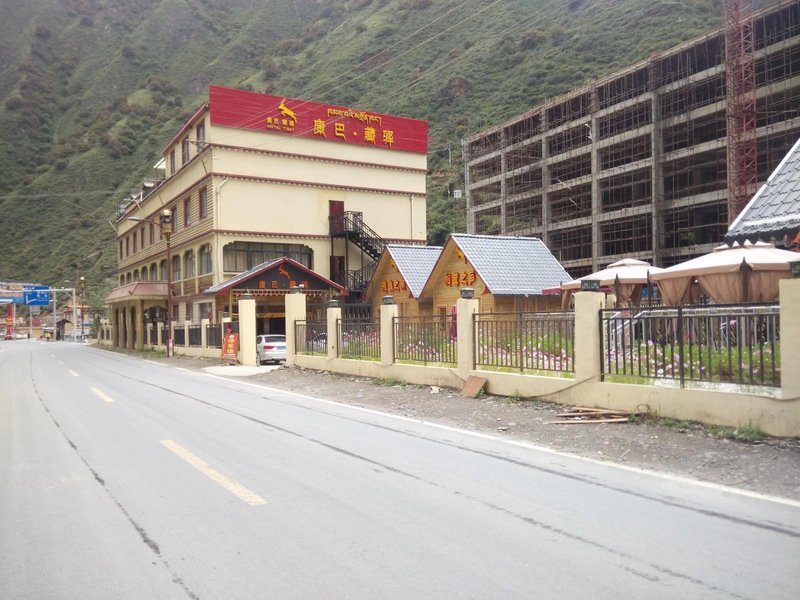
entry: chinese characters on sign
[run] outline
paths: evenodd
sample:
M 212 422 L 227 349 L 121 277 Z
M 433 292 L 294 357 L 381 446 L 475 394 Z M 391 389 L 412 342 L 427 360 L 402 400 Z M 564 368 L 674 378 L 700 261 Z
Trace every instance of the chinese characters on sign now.
M 383 281 L 381 287 L 382 291 L 386 292 L 403 291 L 408 289 L 405 281 L 401 279 L 397 279 L 395 280 Z
M 223 343 L 222 354 L 222 358 L 232 359 L 236 360 L 238 352 L 239 338 L 237 334 L 229 330 L 225 335 Z
M 453 287 L 470 286 L 474 284 L 476 277 L 475 270 L 471 271 L 458 272 L 446 273 L 444 276 L 444 284 L 449 287 Z
M 277 133 L 316 139 L 365 145 L 388 149 L 426 153 L 428 136 L 426 121 L 396 116 L 380 114 L 278 96 L 274 96 L 215 86 L 209 89 L 211 120 L 213 124 L 248 129 L 266 130 Z
M 271 279 L 269 285 L 267 285 L 267 281 L 262 279 L 258 281 L 258 289 L 290 289 L 298 285 L 297 281 L 289 279 L 288 283 L 288 287 L 282 287 L 277 279 Z M 301 285 L 306 289 L 309 289 L 309 283 L 307 279 L 298 283 Z

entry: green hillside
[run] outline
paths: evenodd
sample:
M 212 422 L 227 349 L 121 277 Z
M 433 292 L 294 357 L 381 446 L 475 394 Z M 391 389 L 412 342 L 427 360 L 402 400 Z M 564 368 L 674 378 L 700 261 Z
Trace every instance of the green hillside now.
M 461 138 L 523 112 L 535 104 L 722 25 L 720 0 L 194 0 L 5 0 L 0 3 L 0 267 L 0 279 L 55 283 L 84 274 L 93 287 L 113 278 L 115 266 L 112 221 L 120 200 L 147 176 L 163 144 L 206 97 L 209 82 L 430 120 L 429 228 L 430 241 L 440 242 L 449 231 L 464 229 L 464 204 L 447 196 L 448 186 L 461 187 Z

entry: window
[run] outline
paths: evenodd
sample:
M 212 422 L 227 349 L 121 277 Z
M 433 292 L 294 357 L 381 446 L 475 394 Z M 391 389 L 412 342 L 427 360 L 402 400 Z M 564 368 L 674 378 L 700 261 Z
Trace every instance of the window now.
M 125 255 L 126 257 L 130 255 L 130 236 L 125 237 Z
M 154 262 L 150 267 L 150 280 L 154 281 L 159 279 L 158 276 L 158 268 L 157 266 Z
M 200 320 L 204 319 L 213 320 L 213 303 L 209 302 L 198 303 L 198 316 Z
M 149 228 L 150 226 L 149 237 L 149 241 L 151 245 L 154 243 L 155 239 L 154 230 L 155 232 L 155 225 L 154 223 L 150 223 Z
M 140 231 L 141 240 L 140 242 L 140 246 L 143 250 L 144 249 L 145 245 L 145 227 L 143 226 Z
M 133 236 L 133 251 L 134 255 L 137 252 L 138 248 L 138 232 L 134 232 Z
M 143 267 L 141 271 L 141 276 L 140 276 L 142 281 L 147 281 L 148 279 L 148 269 L 145 267 Z
M 193 250 L 190 250 L 184 254 L 184 277 L 186 278 L 195 277 L 195 254 Z
M 205 146 L 205 125 L 203 121 L 196 127 L 196 136 L 198 147 L 198 151 L 202 150 Z
M 162 259 L 159 265 L 159 280 L 166 281 L 167 277 L 166 274 L 167 264 L 166 259 Z
M 210 244 L 206 244 L 201 247 L 199 251 L 200 263 L 200 274 L 210 274 L 212 271 L 212 253 Z
M 194 320 L 193 319 L 193 304 L 191 303 L 186 303 L 185 308 L 185 320 L 190 321 Z
M 119 258 L 121 259 L 124 257 L 123 252 L 123 240 L 119 240 Z
M 182 279 L 181 272 L 181 255 L 176 255 L 172 257 L 172 280 L 174 281 Z
M 184 138 L 181 143 L 182 166 L 189 162 L 189 142 L 188 138 Z
M 190 198 L 186 198 L 183 203 L 184 219 L 184 226 L 187 227 L 191 224 L 191 209 L 190 202 L 191 202 Z
M 298 244 L 278 244 L 234 242 L 225 246 L 223 250 L 223 269 L 227 272 L 242 272 L 268 261 L 284 257 L 290 257 L 308 268 L 313 269 L 312 260 L 313 252 L 309 247 Z
M 202 188 L 199 192 L 198 211 L 200 220 L 207 217 L 207 188 Z
M 175 152 L 174 148 L 170 153 L 169 159 L 170 169 L 170 175 L 173 175 L 176 171 Z
M 178 303 L 174 303 L 172 307 L 173 314 L 172 315 L 172 321 L 176 323 L 179 319 L 179 310 L 180 306 Z

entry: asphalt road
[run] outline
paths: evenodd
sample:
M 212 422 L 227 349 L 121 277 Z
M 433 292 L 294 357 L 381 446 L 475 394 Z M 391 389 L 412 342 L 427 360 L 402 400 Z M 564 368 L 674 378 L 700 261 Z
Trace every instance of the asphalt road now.
M 154 363 L 75 344 L 14 341 L 0 344 L 0 599 L 184 599 L 323 598 L 327 599 L 494 598 L 713 598 L 800 598 L 800 504 L 619 468 L 478 435 Z

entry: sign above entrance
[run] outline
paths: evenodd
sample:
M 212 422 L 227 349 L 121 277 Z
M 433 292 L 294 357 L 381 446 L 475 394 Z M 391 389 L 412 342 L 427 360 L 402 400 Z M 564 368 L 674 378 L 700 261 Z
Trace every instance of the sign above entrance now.
M 423 153 L 427 153 L 428 126 L 426 121 L 376 113 L 355 109 L 216 86 L 210 86 L 209 93 L 211 123 L 217 125 L 264 131 L 328 141 Z

